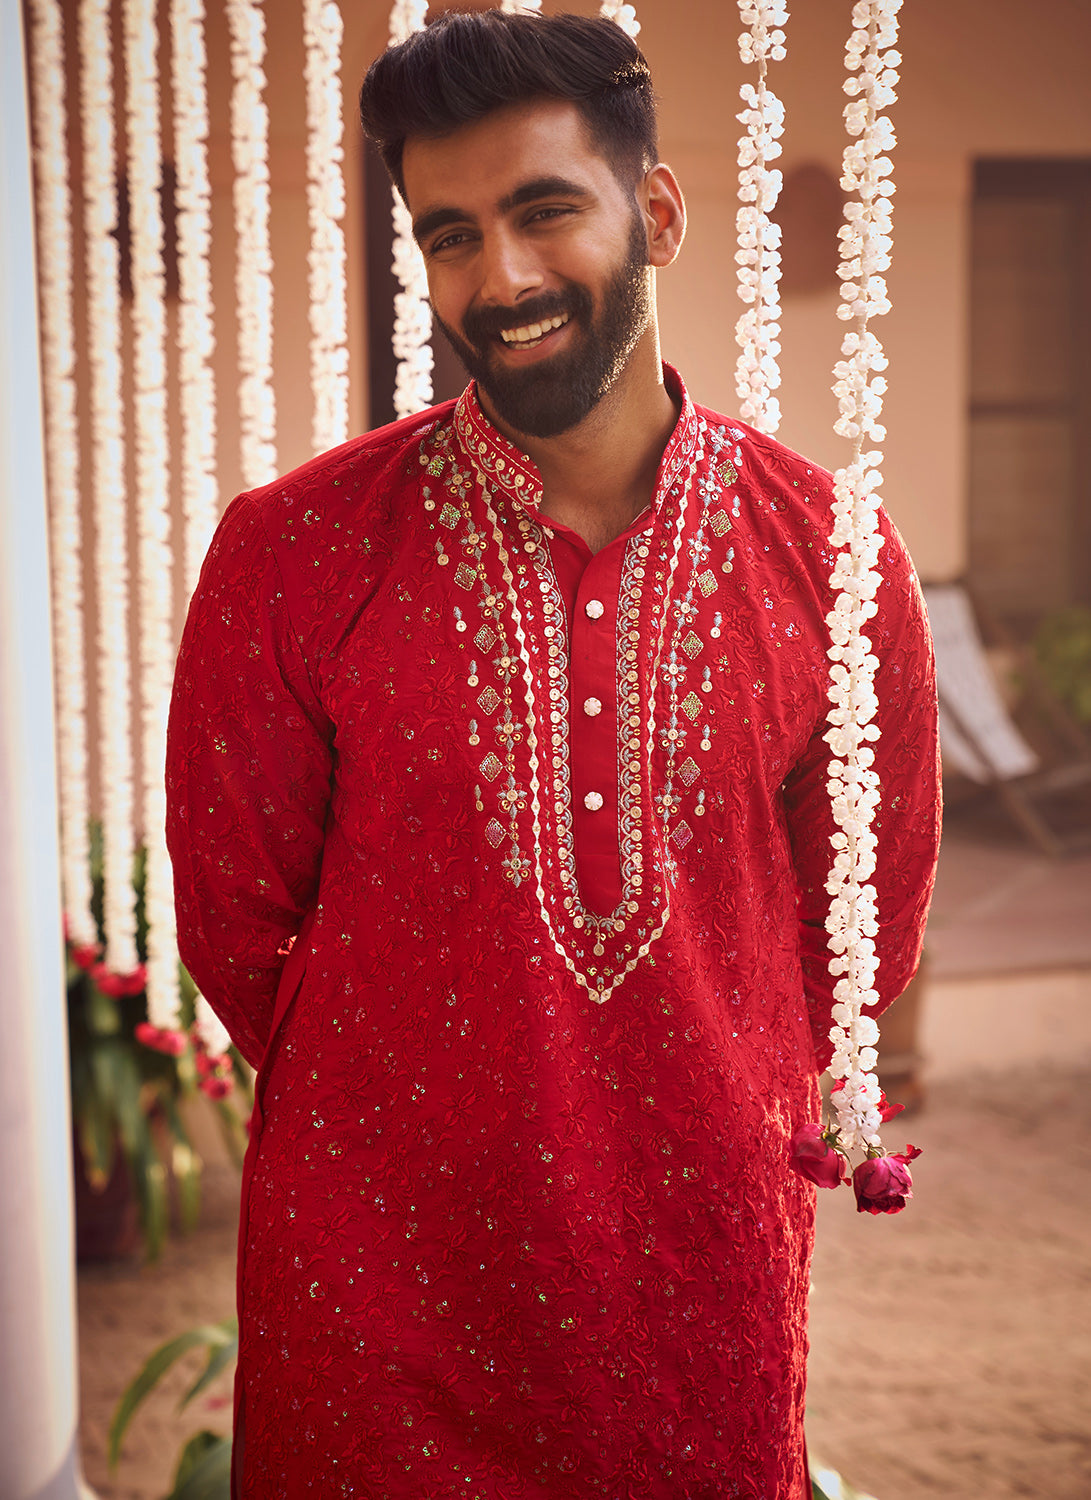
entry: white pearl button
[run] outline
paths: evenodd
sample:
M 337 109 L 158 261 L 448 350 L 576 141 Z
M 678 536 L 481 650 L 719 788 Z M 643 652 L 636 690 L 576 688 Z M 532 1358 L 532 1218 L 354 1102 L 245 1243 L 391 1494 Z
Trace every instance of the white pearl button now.
M 590 717 L 598 716 L 602 710 L 602 705 L 601 701 L 594 697 L 590 697 L 584 701 L 582 706 L 585 714 Z
M 591 599 L 585 605 L 585 613 L 591 620 L 596 620 L 602 617 L 605 611 L 605 607 L 603 603 L 596 599 Z
M 590 811 L 596 811 L 602 808 L 604 800 L 600 793 L 592 791 L 586 794 L 583 799 L 585 807 Z

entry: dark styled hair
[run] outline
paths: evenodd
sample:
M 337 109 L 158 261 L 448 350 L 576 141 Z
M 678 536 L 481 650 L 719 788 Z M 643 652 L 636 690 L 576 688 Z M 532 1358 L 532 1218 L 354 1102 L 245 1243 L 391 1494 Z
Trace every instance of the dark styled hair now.
M 360 109 L 364 132 L 375 142 L 392 180 L 404 197 L 402 157 L 406 139 L 415 135 L 441 137 L 502 107 L 538 99 L 568 100 L 578 107 L 592 140 L 621 182 L 634 183 L 658 158 L 655 104 L 649 67 L 635 42 L 611 20 L 570 15 L 543 16 L 534 12 L 508 13 L 493 9 L 480 12 L 449 12 L 375 59 L 361 88 Z

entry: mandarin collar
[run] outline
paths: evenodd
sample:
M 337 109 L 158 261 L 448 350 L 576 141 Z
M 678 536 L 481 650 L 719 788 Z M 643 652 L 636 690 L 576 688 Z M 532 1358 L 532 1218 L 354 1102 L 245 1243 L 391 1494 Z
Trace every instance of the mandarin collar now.
M 454 409 L 454 426 L 460 445 L 485 485 L 494 485 L 527 510 L 537 512 L 542 500 L 542 480 L 537 466 L 491 423 L 480 404 L 476 382 L 472 381 L 459 398 Z M 694 454 L 698 437 L 697 415 L 680 375 L 672 366 L 663 362 L 664 383 L 671 396 L 682 403 L 679 416 L 662 455 L 652 502 L 652 510 L 658 514 L 668 490 Z

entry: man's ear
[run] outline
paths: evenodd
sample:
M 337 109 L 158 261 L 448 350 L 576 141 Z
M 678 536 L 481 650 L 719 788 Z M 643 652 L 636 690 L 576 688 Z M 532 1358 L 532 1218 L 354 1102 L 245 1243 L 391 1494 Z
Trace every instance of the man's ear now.
M 648 237 L 648 263 L 654 267 L 664 267 L 672 263 L 679 253 L 686 229 L 686 212 L 682 192 L 671 169 L 663 163 L 659 163 L 646 173 L 639 190 L 639 195 Z

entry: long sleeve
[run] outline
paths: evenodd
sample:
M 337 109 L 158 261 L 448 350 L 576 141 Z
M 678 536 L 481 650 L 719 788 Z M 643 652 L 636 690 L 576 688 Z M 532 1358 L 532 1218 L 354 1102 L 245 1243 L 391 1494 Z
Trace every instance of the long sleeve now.
M 899 996 L 917 970 L 933 884 L 940 829 L 940 784 L 934 668 L 930 638 L 919 586 L 900 537 L 887 521 L 879 566 L 884 579 L 877 596 L 878 612 L 866 629 L 880 663 L 875 682 L 880 740 L 874 745 L 881 797 L 875 825 L 878 838 L 875 884 L 880 928 L 876 942 L 879 964 L 876 985 L 882 1000 L 874 1015 Z M 826 923 L 830 899 L 825 886 L 833 859 L 830 837 L 835 831 L 827 786 L 828 766 L 832 753 L 822 737 L 829 725 L 822 721 L 785 788 L 785 803 L 798 880 L 801 957 L 817 1057 L 820 1068 L 829 1062 L 833 978 L 829 974 Z
M 297 932 L 317 890 L 332 766 L 332 726 L 312 687 L 289 616 L 286 589 L 254 498 L 243 494 L 227 510 L 208 555 L 189 612 L 177 665 L 168 736 L 167 779 L 167 837 L 174 868 L 180 955 L 245 1057 L 256 1066 L 268 1041 L 285 945 Z

